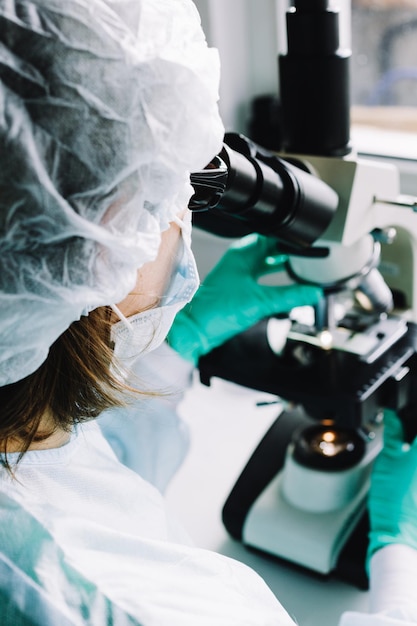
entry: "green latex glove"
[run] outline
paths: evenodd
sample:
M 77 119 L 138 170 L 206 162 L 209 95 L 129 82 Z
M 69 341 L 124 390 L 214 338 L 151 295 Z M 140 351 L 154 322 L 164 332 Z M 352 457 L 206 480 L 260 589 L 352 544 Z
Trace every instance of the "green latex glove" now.
M 392 411 L 386 410 L 384 416 L 384 447 L 375 462 L 372 474 L 369 498 L 370 529 L 370 542 L 368 550 L 368 570 L 370 557 L 379 549 L 390 544 L 405 544 L 417 550 L 417 438 L 411 445 L 403 442 L 403 427 L 397 415 Z
M 286 256 L 279 254 L 277 240 L 252 233 L 233 244 L 207 276 L 191 302 L 178 313 L 168 337 L 169 344 L 184 358 L 196 364 L 201 357 L 267 316 L 288 311 L 297 306 L 316 304 L 322 296 L 322 290 L 316 287 L 303 285 L 275 286 L 259 285 L 258 280 L 262 275 L 285 270 Z

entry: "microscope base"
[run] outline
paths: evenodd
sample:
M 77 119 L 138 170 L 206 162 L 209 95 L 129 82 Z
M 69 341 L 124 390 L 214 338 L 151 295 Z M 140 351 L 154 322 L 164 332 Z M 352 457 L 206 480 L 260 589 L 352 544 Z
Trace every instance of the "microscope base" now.
M 338 557 L 344 545 L 363 515 L 365 510 L 368 485 L 364 486 L 354 499 L 345 508 L 333 512 L 313 513 L 299 510 L 287 502 L 282 495 L 282 473 L 280 473 L 259 496 L 249 512 L 244 522 L 242 540 L 245 545 L 256 548 L 322 574 L 329 574 L 336 568 Z
M 315 422 L 298 407 L 280 414 L 260 442 L 240 475 L 223 507 L 223 522 L 230 535 L 248 547 L 301 567 L 317 575 L 336 577 L 361 589 L 368 589 L 368 580 L 365 568 L 365 561 L 368 542 L 368 521 L 366 507 L 366 499 L 369 483 L 365 482 L 353 499 L 343 508 L 336 512 L 316 513 L 301 511 L 290 504 L 281 494 L 282 472 L 288 447 L 295 431 Z

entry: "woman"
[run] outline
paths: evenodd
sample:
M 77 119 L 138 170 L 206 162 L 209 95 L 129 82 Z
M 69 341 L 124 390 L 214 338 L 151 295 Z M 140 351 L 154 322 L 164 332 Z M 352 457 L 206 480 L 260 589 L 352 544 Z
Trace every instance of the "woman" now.
M 258 575 L 240 563 L 191 546 L 186 534 L 167 511 L 160 493 L 117 460 L 93 419 L 108 407 L 121 405 L 139 394 L 125 383 L 134 359 L 156 347 L 164 338 L 177 311 L 196 292 L 197 275 L 189 244 L 189 171 L 203 167 L 220 148 L 223 132 L 217 109 L 218 64 L 215 53 L 207 48 L 195 9 L 189 0 L 63 0 L 0 1 L 1 154 L 0 183 L 1 226 L 0 377 L 0 438 L 3 466 L 0 478 L 0 597 L 2 625 L 97 625 L 294 624 Z M 239 259 L 255 248 L 257 264 L 266 256 L 265 240 L 242 243 Z M 259 304 L 259 314 L 229 331 L 233 334 L 265 313 Z M 308 290 L 298 301 L 314 301 L 320 294 Z M 204 342 L 204 331 L 197 325 L 196 342 Z M 285 291 L 273 297 L 285 305 Z M 347 616 L 342 624 L 355 623 L 355 616 Z M 189 334 L 194 323 L 188 309 Z

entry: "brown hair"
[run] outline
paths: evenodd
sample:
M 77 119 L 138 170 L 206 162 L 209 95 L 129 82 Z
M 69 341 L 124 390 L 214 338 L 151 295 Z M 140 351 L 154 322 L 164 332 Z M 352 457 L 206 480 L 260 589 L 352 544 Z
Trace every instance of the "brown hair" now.
M 111 371 L 112 350 L 110 344 L 110 322 L 111 310 L 107 307 L 100 307 L 71 325 L 51 347 L 47 359 L 36 372 L 17 382 L 0 388 L 0 453 L 4 453 L 2 464 L 11 471 L 7 458 L 7 444 L 17 441 L 21 443 L 19 461 L 33 442 L 44 440 L 53 434 L 58 427 L 69 432 L 74 424 L 94 419 L 105 409 L 126 404 L 122 399 L 122 393 L 128 389 Z M 40 421 L 45 414 L 51 415 L 51 429 L 47 432 L 39 432 Z

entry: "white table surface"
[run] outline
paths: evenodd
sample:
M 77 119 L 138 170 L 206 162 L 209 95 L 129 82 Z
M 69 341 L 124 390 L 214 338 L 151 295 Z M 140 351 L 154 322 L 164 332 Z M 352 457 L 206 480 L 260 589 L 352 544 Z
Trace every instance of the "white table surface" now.
M 246 563 L 261 575 L 299 626 L 336 626 L 341 613 L 346 610 L 367 611 L 368 593 L 335 579 L 323 580 L 264 557 L 248 550 L 229 536 L 221 521 L 221 510 L 232 488 L 253 451 L 280 411 L 279 405 L 256 406 L 257 402 L 273 399 L 265 393 L 252 391 L 214 378 L 210 388 L 200 384 L 196 375 L 194 384 L 188 392 L 180 406 L 181 417 L 189 424 L 191 439 L 190 451 L 184 463 L 168 487 L 166 495 L 171 508 L 180 518 L 196 544 L 201 547 L 213 550 Z

